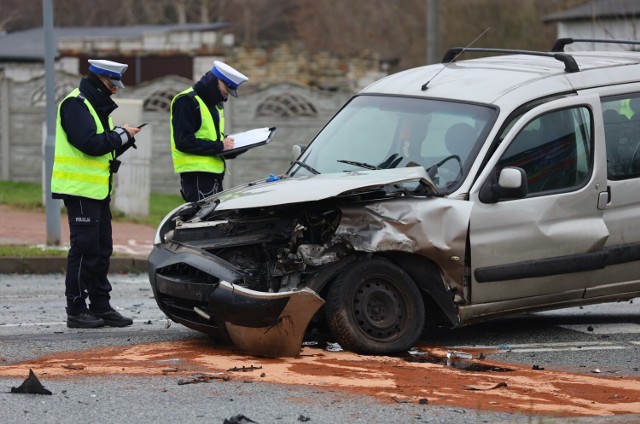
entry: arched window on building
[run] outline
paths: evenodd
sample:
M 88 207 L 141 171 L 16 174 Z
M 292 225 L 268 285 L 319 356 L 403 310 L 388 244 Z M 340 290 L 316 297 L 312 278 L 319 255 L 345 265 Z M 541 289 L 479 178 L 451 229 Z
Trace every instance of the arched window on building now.
M 33 92 L 31 99 L 31 106 L 46 107 L 46 87 L 43 85 Z M 55 87 L 55 103 L 56 105 L 65 97 L 76 87 L 69 83 L 63 83 Z
M 280 94 L 267 97 L 257 108 L 257 117 L 278 117 L 282 118 L 289 117 L 303 117 L 301 116 L 311 117 L 317 115 L 317 111 L 314 105 L 304 98 L 293 94 Z
M 163 90 L 154 92 L 144 100 L 143 107 L 144 111 L 157 112 L 168 112 L 170 109 L 170 105 L 173 98 L 177 93 L 176 91 L 170 91 Z

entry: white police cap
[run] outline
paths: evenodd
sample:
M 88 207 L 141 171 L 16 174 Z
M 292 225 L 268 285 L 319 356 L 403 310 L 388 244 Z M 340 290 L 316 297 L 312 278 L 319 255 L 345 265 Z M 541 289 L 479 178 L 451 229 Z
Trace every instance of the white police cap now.
M 237 97 L 237 89 L 239 85 L 248 80 L 248 77 L 236 70 L 232 67 L 220 61 L 214 61 L 214 64 L 211 70 L 211 72 L 227 86 L 229 92 L 232 96 Z
M 99 60 L 91 59 L 87 61 L 90 63 L 89 71 L 95 74 L 103 76 L 109 79 L 109 80 L 115 87 L 124 88 L 122 81 L 121 83 L 122 76 L 127 69 L 129 65 L 107 60 Z

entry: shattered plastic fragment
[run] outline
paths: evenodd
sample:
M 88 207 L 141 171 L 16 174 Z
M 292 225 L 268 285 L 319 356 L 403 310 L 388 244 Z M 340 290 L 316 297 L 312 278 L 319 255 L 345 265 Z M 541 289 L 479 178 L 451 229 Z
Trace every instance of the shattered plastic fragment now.
M 497 384 L 490 386 L 475 386 L 471 385 L 465 386 L 465 390 L 481 391 L 492 390 L 499 388 L 506 387 L 507 387 L 507 383 L 505 382 L 501 382 Z
M 327 343 L 325 350 L 329 352 L 339 352 L 343 351 L 342 347 L 337 343 Z
M 66 369 L 73 370 L 81 370 L 85 369 L 85 367 L 84 365 L 76 364 L 65 364 L 61 365 L 61 367 Z
M 51 395 L 52 392 L 43 387 L 43 386 L 31 369 L 29 371 L 29 375 L 19 387 L 11 387 L 11 393 L 19 393 L 38 394 L 42 394 Z
M 194 384 L 199 383 L 205 383 L 215 379 L 217 379 L 225 381 L 229 381 L 231 378 L 227 375 L 223 374 L 219 375 L 199 374 L 195 374 L 189 379 L 182 379 L 178 380 L 178 385 Z
M 256 423 L 256 422 L 241 414 L 239 414 L 234 416 L 229 419 L 225 419 L 223 423 L 224 424 L 239 424 L 252 423 Z
M 473 358 L 472 354 L 464 352 L 452 350 L 448 350 L 446 358 L 447 356 L 446 365 L 449 366 L 454 366 L 458 368 L 463 368 L 466 366 L 468 366 Z
M 248 372 L 256 370 L 262 369 L 262 366 L 255 366 L 251 365 L 247 367 L 243 366 L 241 368 L 235 367 L 233 367 L 227 370 L 227 372 Z

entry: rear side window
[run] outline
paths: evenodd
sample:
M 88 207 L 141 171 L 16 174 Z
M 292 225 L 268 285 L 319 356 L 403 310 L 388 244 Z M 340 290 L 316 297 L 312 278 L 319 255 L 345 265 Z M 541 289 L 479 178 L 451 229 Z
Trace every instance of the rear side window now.
M 536 195 L 548 192 L 565 191 L 577 188 L 585 184 L 592 168 L 593 146 L 590 113 L 586 107 L 578 107 L 554 111 L 540 116 L 531 121 L 514 139 L 498 163 L 498 170 L 508 166 L 520 167 L 526 172 L 528 183 L 529 195 Z
M 602 102 L 604 128 L 607 157 L 607 172 L 609 180 L 621 180 L 640 177 L 640 96 L 635 97 L 627 96 L 608 99 Z

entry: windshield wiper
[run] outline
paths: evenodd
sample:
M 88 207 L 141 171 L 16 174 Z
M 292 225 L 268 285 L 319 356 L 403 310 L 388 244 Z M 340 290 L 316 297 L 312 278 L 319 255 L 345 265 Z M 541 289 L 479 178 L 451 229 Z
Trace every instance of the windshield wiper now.
M 320 174 L 321 173 L 311 166 L 303 162 L 297 160 L 292 163 L 302 167 L 307 170 L 316 175 Z
M 373 170 L 379 170 L 383 168 L 381 168 L 377 166 L 362 162 L 346 160 L 337 160 L 337 162 L 343 163 L 368 169 Z

